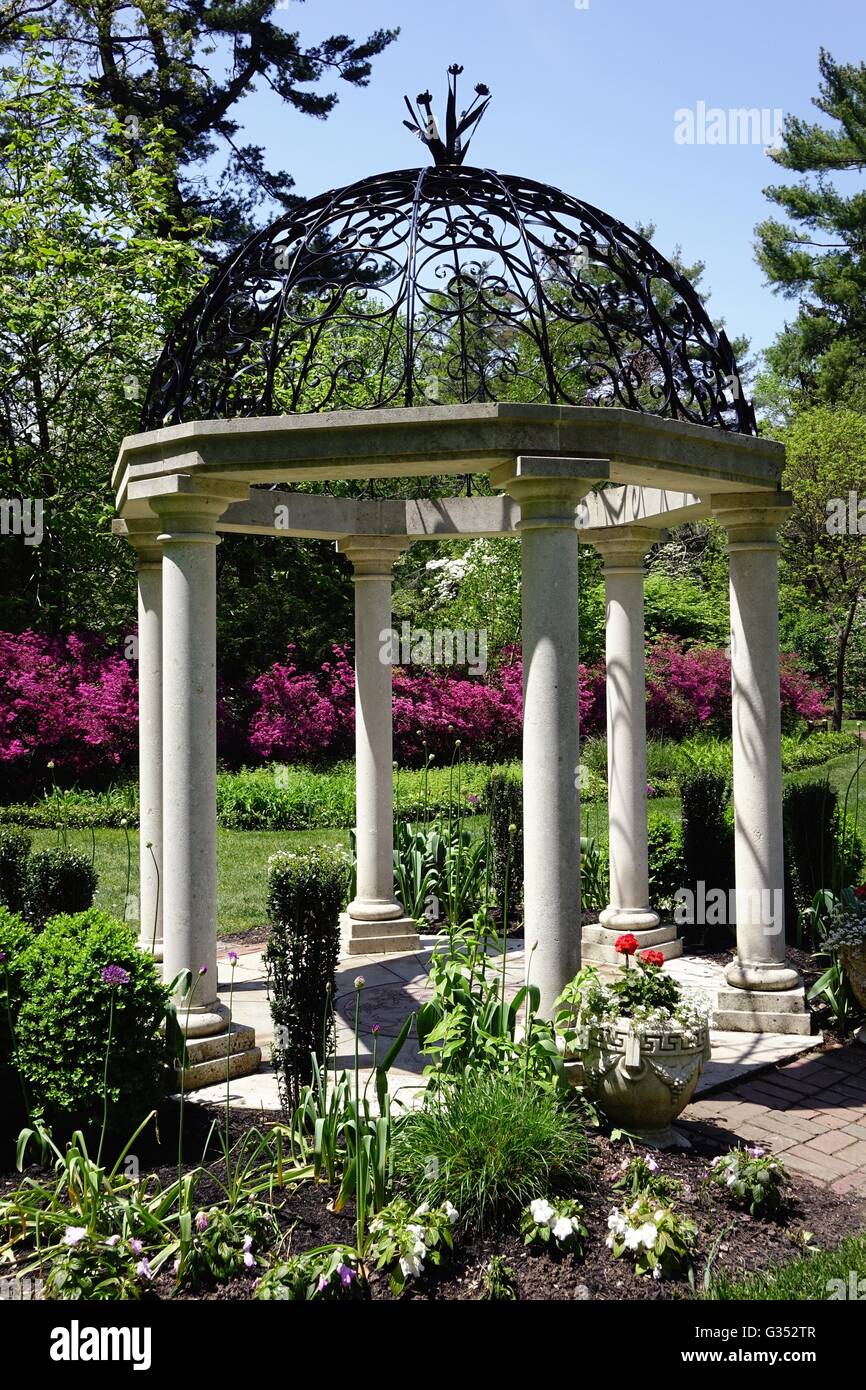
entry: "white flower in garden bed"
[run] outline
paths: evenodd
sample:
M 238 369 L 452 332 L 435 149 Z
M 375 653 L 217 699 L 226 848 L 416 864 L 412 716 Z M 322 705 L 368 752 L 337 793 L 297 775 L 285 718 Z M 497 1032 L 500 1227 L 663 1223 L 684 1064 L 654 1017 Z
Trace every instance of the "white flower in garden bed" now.
M 615 1208 L 608 1219 L 608 1234 L 606 1243 L 617 1259 L 626 1256 L 633 1259 L 637 1274 L 650 1274 L 655 1280 L 680 1273 L 689 1260 L 696 1233 L 696 1227 L 692 1221 L 679 1215 L 671 1205 L 660 1202 L 650 1194 L 644 1193 L 622 1210 Z
M 588 1234 L 582 1220 L 583 1206 L 576 1201 L 565 1199 L 553 1203 L 545 1199 L 534 1199 L 524 1212 L 521 1224 L 521 1231 L 527 1245 L 535 1243 L 547 1244 L 553 1241 L 559 1250 L 581 1251 Z

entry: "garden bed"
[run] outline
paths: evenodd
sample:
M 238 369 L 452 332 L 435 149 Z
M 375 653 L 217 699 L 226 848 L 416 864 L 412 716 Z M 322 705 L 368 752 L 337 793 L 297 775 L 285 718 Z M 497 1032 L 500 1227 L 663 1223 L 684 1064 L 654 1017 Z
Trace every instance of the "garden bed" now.
M 686 1276 L 658 1281 L 636 1274 L 629 1259 L 615 1259 L 606 1245 L 608 1215 L 628 1199 L 613 1186 L 630 1151 L 626 1144 L 598 1134 L 582 1187 L 568 1194 L 581 1200 L 589 1236 L 584 1257 L 551 1253 L 548 1248 L 525 1247 L 515 1224 L 484 1235 L 468 1233 L 456 1236 L 454 1254 L 444 1256 L 442 1265 L 409 1282 L 399 1297 L 405 1301 L 476 1301 L 488 1297 L 485 1277 L 492 1257 L 499 1256 L 513 1275 L 515 1296 L 522 1301 L 575 1300 L 682 1300 L 696 1297 Z M 787 1205 L 776 1217 L 755 1217 L 731 1203 L 720 1188 L 704 1183 L 711 1159 L 737 1141 L 727 1130 L 709 1124 L 689 1127 L 693 1148 L 657 1155 L 662 1173 L 682 1183 L 676 1207 L 697 1226 L 694 1267 L 697 1292 L 701 1292 L 708 1260 L 714 1276 L 723 1275 L 732 1282 L 798 1256 L 808 1246 L 830 1250 L 866 1226 L 866 1204 L 861 1197 L 837 1194 L 798 1176 L 789 1180 Z M 278 1223 L 294 1254 L 330 1243 L 353 1246 L 355 1217 L 351 1201 L 339 1215 L 330 1208 L 336 1190 L 307 1180 L 274 1202 Z M 160 1274 L 144 1292 L 144 1299 L 242 1301 L 253 1297 L 257 1273 L 177 1294 L 170 1274 Z M 177 1106 L 164 1106 L 160 1121 L 161 1142 L 142 1154 L 142 1178 L 153 1172 L 167 1185 L 176 1174 L 173 1153 Z M 224 1124 L 224 1111 L 196 1105 L 187 1109 L 185 1146 L 191 1163 L 196 1163 L 210 1123 Z M 235 1113 L 231 1115 L 231 1136 L 235 1142 L 247 1128 L 267 1128 L 281 1118 L 276 1113 Z M 371 1273 L 369 1293 L 374 1300 L 395 1299 L 385 1273 Z M 197 1188 L 196 1201 L 202 1207 L 219 1195 L 216 1182 L 210 1192 L 205 1178 Z M 8 1173 L 0 1183 L 0 1195 L 6 1195 L 21 1178 Z M 222 1160 L 211 1165 L 216 1175 L 221 1172 Z

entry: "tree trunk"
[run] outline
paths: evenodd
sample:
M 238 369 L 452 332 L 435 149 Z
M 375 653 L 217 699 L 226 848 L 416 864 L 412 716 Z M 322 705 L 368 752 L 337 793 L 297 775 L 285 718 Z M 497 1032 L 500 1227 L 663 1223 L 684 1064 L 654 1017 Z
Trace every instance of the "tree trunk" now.
M 856 598 L 851 604 L 848 611 L 846 621 L 837 638 L 836 662 L 835 679 L 833 689 L 833 711 L 832 722 L 834 731 L 841 731 L 842 725 L 844 688 L 845 676 L 844 671 L 848 645 L 856 611 L 857 603 Z

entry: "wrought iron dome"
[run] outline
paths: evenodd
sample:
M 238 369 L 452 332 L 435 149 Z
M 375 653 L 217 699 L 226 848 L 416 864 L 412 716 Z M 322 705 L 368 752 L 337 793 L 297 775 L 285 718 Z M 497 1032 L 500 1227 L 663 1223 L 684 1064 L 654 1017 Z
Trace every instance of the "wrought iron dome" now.
M 621 407 L 744 433 L 756 433 L 754 411 L 740 391 L 738 369 L 726 335 L 715 328 L 692 285 L 641 236 L 601 211 L 546 184 L 463 164 L 469 140 L 491 97 L 482 85 L 467 112 L 456 114 L 457 65 L 450 68 L 444 139 L 438 130 L 429 93 L 420 94 L 405 123 L 429 147 L 434 165 L 384 173 L 310 199 L 251 237 L 222 264 L 173 330 L 151 378 L 141 421 L 144 430 L 198 419 L 247 417 L 391 406 L 506 401 Z

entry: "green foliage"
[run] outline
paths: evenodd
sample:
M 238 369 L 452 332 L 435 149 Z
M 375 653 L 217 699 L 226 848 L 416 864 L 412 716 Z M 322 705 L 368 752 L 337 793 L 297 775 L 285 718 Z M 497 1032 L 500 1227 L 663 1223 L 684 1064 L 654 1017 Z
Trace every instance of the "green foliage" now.
M 585 910 L 600 910 L 607 905 L 609 893 L 609 868 L 606 853 L 593 836 L 580 836 L 580 863 L 581 907 Z
M 534 1198 L 580 1180 L 590 1154 L 586 1115 L 575 1096 L 562 1096 L 531 1078 L 523 1085 L 517 1076 L 471 1066 L 427 1094 L 422 1108 L 407 1113 L 395 1137 L 394 1176 L 415 1201 L 428 1201 L 433 1207 L 451 1199 L 465 1225 L 482 1228 L 528 1204 Z
M 179 1227 L 181 1240 L 179 1260 L 178 1281 L 194 1289 L 211 1282 L 223 1283 L 256 1269 L 258 1264 L 255 1251 L 267 1243 L 273 1243 L 280 1232 L 272 1209 L 250 1199 L 238 1207 L 211 1206 L 198 1212 L 194 1218 L 189 1210 L 182 1213 Z
M 58 848 L 38 852 L 32 855 L 27 864 L 25 883 L 26 916 L 39 929 L 48 919 L 62 913 L 75 914 L 84 912 L 92 905 L 99 877 L 89 859 L 82 855 Z
M 613 1188 L 624 1192 L 634 1200 L 644 1193 L 651 1198 L 662 1199 L 672 1199 L 678 1196 L 682 1190 L 682 1183 L 678 1180 L 662 1173 L 658 1161 L 648 1152 L 642 1157 L 634 1153 L 622 1166 L 621 1175 L 613 1184 Z
M 471 1065 L 491 1066 L 504 1074 L 512 1071 L 546 1080 L 563 1077 L 563 1066 L 550 1025 L 537 1017 L 540 994 L 537 986 L 525 984 L 510 1001 L 506 996 L 507 944 L 503 938 L 501 953 L 497 959 L 490 949 L 497 943 L 480 915 L 471 925 L 449 931 L 447 946 L 432 953 L 427 977 L 434 993 L 418 1010 L 416 1025 L 420 1052 L 434 1060 L 424 1071 L 439 1074 L 458 1074 Z M 523 1038 L 519 1045 L 515 1038 L 520 1024 L 520 1010 L 525 1008 L 526 1014 L 522 1027 Z
M 696 902 L 699 894 L 698 884 L 702 882 L 707 890 L 720 889 L 727 893 L 734 883 L 733 825 L 727 811 L 729 787 L 726 779 L 717 773 L 707 771 L 695 773 L 684 778 L 681 784 L 682 822 L 682 853 L 684 873 L 682 887 L 694 893 Z
M 523 803 L 521 779 L 514 771 L 492 771 L 486 785 L 486 803 L 489 819 L 492 860 L 492 885 L 501 911 L 504 930 L 513 929 L 522 921 L 523 870 Z
M 0 997 L 0 1109 L 3 1115 L 2 1128 L 6 1131 L 9 1117 L 17 1114 L 21 1097 L 15 1057 L 16 1042 L 15 1023 L 22 1001 L 22 960 L 33 939 L 33 930 L 21 917 L 0 906 Z
M 32 844 L 31 837 L 22 832 L 7 831 L 0 833 L 0 905 L 16 913 L 24 910 L 26 899 L 26 878 L 27 864 Z
M 763 191 L 788 220 L 767 219 L 757 227 L 757 260 L 770 284 L 782 295 L 797 302 L 797 312 L 767 354 L 771 369 L 798 394 L 826 401 L 845 400 L 862 390 L 862 366 L 866 343 L 866 260 L 863 249 L 866 236 L 866 208 L 856 175 L 866 169 L 862 131 L 866 122 L 866 66 L 839 63 L 822 47 L 819 58 L 819 95 L 812 100 L 824 119 L 813 122 L 791 114 L 785 118 L 780 149 L 769 152 L 776 166 L 803 176 L 791 184 L 772 185 Z M 844 175 L 838 184 L 834 174 Z
M 660 637 L 673 636 L 689 642 L 704 643 L 715 646 L 724 646 L 729 638 L 730 625 L 726 602 L 722 596 L 710 591 L 694 580 L 681 575 L 674 576 L 657 570 L 648 574 L 645 581 L 645 630 L 647 641 L 652 644 Z
M 785 1201 L 785 1185 L 788 1179 L 787 1171 L 780 1159 L 758 1147 L 736 1147 L 713 1160 L 708 1176 L 708 1181 L 722 1188 L 730 1198 L 748 1209 L 753 1216 L 759 1214 L 773 1214 L 781 1209 Z
M 838 884 L 837 824 L 838 796 L 827 779 L 795 783 L 783 792 L 783 821 L 786 885 L 786 934 L 790 940 L 801 940 L 803 927 L 809 923 L 808 909 L 819 891 Z
M 137 1272 L 141 1262 L 128 1242 L 100 1236 L 92 1238 L 85 1231 L 74 1243 L 57 1249 L 49 1263 L 45 1283 L 45 1295 L 52 1300 L 135 1301 L 141 1298 L 143 1281 Z
M 272 857 L 269 868 L 268 913 L 272 928 L 265 954 L 274 1031 L 273 1064 L 277 1074 L 283 1108 L 289 1114 L 300 1104 L 302 1089 L 312 1079 L 311 1055 L 324 1062 L 333 1021 L 335 973 L 339 955 L 339 914 L 345 903 L 347 867 L 344 855 L 324 847 L 299 854 L 287 851 Z
M 362 1295 L 362 1285 L 357 1273 L 354 1255 L 341 1247 L 326 1246 L 284 1259 L 270 1267 L 257 1282 L 254 1297 L 264 1301 L 293 1301 L 346 1300 L 358 1298 Z
M 153 959 L 139 949 L 135 937 L 126 924 L 93 909 L 73 916 L 57 916 L 48 921 L 21 958 L 21 1005 L 15 1020 L 18 1063 L 30 1093 L 34 1112 L 65 1129 L 100 1119 L 103 1081 L 112 991 L 101 979 L 102 968 L 116 964 L 129 974 L 129 983 L 115 989 L 112 1040 L 108 1071 L 108 1097 L 113 1127 L 123 1127 L 141 1117 L 164 1093 L 165 1044 L 159 1032 L 166 1015 L 167 996 Z
M 516 1301 L 518 1296 L 517 1281 L 515 1273 L 503 1256 L 493 1255 L 484 1267 L 481 1274 L 482 1288 L 481 1298 L 488 1301 Z
M 667 816 L 651 811 L 648 817 L 648 848 L 649 894 L 650 902 L 656 910 L 672 912 L 676 890 L 683 886 L 685 873 L 681 827 Z

